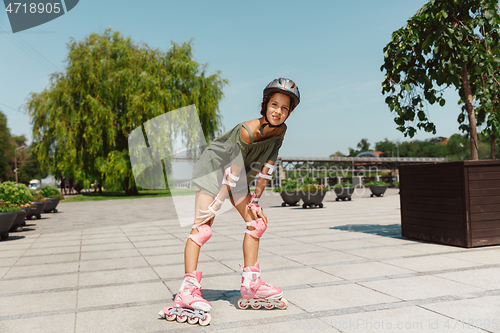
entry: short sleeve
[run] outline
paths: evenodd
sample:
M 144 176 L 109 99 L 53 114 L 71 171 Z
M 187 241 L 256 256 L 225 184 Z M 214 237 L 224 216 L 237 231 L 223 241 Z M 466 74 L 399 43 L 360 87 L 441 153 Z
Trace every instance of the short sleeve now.
M 279 150 L 280 149 L 282 145 L 283 139 L 278 139 L 280 140 L 277 140 L 271 153 L 268 159 L 275 162 L 276 161 L 278 156 Z

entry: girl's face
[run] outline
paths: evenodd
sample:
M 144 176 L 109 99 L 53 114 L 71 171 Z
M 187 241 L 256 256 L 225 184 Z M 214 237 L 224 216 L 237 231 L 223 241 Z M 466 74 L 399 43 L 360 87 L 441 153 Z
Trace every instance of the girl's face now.
M 289 96 L 285 94 L 279 93 L 275 93 L 268 102 L 267 107 L 267 115 L 266 113 L 268 119 L 271 124 L 276 126 L 282 124 L 287 118 L 290 112 L 290 107 L 291 101 Z

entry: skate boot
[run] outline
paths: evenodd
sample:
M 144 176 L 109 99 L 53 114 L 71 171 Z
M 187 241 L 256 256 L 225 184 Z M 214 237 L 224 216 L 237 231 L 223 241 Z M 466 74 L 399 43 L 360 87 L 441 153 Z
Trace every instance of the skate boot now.
M 191 274 L 185 274 L 185 277 L 180 289 L 174 300 L 174 307 L 166 307 L 159 312 L 159 316 L 169 321 L 177 320 L 179 323 L 186 322 L 193 325 L 198 323 L 202 326 L 205 326 L 209 324 L 211 320 L 211 316 L 208 312 L 212 307 L 210 303 L 201 297 L 200 288 L 201 290 L 201 272 L 196 271 Z
M 239 299 L 238 306 L 241 309 L 246 309 L 250 306 L 254 309 L 260 309 L 262 305 L 267 309 L 273 309 L 275 306 L 279 309 L 286 309 L 288 305 L 288 301 L 281 297 L 283 292 L 280 288 L 271 285 L 263 282 L 260 278 L 260 268 L 258 262 L 255 266 L 243 268 L 241 289 L 240 289 L 242 298 Z

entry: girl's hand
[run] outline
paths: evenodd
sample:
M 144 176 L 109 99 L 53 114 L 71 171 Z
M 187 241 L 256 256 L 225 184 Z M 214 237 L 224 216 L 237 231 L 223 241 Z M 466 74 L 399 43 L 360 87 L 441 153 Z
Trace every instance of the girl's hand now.
M 215 200 L 208 206 L 207 210 L 199 210 L 200 215 L 195 219 L 195 224 L 200 225 L 205 223 L 211 219 L 213 220 L 220 209 L 222 205 L 222 203 L 216 200 Z
M 263 212 L 262 208 L 260 212 L 258 215 L 259 217 L 263 219 L 264 223 L 267 225 L 268 222 L 267 217 Z

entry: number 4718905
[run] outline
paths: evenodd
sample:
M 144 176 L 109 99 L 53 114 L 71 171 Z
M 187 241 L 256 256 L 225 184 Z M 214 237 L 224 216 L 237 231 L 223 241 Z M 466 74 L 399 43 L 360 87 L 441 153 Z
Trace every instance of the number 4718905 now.
M 6 6 L 6 10 L 10 15 L 13 11 L 14 14 L 21 13 L 33 13 L 31 14 L 38 13 L 56 13 L 54 14 L 60 13 L 61 10 L 60 3 L 45 3 L 47 4 L 41 3 L 29 3 L 29 9 L 27 3 L 9 3 L 7 7 Z M 18 6 L 14 9 L 12 8 Z M 21 11 L 18 10 L 21 8 Z

